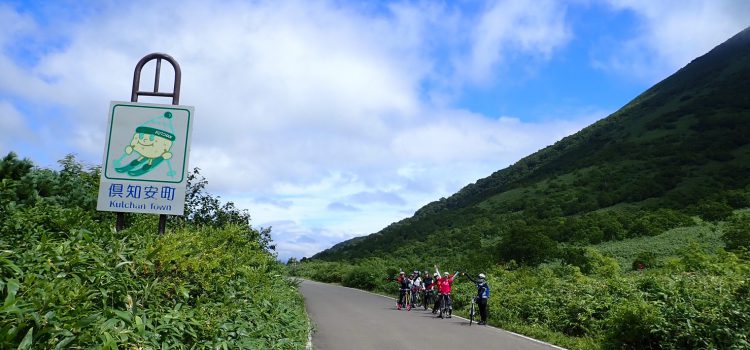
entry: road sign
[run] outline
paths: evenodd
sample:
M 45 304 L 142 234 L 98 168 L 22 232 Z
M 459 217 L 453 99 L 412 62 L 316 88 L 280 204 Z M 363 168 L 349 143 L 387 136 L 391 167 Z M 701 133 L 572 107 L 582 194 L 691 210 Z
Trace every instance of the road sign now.
M 187 178 L 189 150 L 194 114 L 194 108 L 190 106 L 151 104 L 113 101 L 110 105 L 105 147 L 97 205 L 97 209 L 103 211 L 128 212 L 177 215 L 183 215 Z

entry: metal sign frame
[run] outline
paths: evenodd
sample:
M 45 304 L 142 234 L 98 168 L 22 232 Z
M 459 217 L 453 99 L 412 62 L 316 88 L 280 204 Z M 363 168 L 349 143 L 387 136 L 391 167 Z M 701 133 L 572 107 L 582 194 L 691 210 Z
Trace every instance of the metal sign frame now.
M 131 93 L 131 102 L 138 102 L 139 96 L 172 97 L 172 105 L 179 105 L 180 90 L 181 82 L 181 68 L 175 59 L 169 55 L 164 53 L 152 53 L 145 56 L 137 63 L 134 71 L 134 75 Z M 165 60 L 171 64 L 174 70 L 174 84 L 172 92 L 159 92 L 159 86 L 162 60 Z M 156 60 L 156 64 L 153 91 L 144 91 L 140 90 L 140 84 L 141 72 L 144 66 L 152 60 Z M 116 229 L 119 232 L 125 228 L 125 214 L 122 212 L 117 212 Z M 162 235 L 165 231 L 167 219 L 167 215 L 159 214 L 158 233 Z

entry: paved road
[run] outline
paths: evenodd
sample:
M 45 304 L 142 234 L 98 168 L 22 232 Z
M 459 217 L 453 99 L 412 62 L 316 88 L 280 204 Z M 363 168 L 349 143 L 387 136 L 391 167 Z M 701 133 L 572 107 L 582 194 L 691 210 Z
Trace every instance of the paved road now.
M 368 350 L 398 350 L 403 349 L 425 350 L 504 349 L 513 350 L 548 350 L 556 347 L 529 339 L 497 328 L 473 325 L 469 326 L 468 321 L 455 316 L 450 319 L 438 319 L 429 310 L 417 309 L 410 311 L 398 311 L 393 299 L 347 288 L 305 280 L 301 284 L 300 289 L 305 299 L 306 307 L 314 324 L 315 331 L 312 337 L 312 342 L 314 350 Z

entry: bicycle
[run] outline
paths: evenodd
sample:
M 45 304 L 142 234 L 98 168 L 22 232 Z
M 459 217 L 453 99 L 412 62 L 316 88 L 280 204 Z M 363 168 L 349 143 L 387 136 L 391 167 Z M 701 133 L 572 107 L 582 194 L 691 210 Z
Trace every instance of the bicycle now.
M 469 313 L 470 326 L 472 325 L 475 315 L 475 309 L 476 301 L 476 297 L 473 297 L 471 303 Z
M 421 294 L 417 288 L 413 288 L 411 292 L 414 300 L 414 305 L 417 307 L 422 305 L 423 300 Z
M 397 303 L 397 309 L 400 310 L 408 305 L 409 299 L 408 300 L 409 290 L 407 289 L 400 289 L 399 298 L 398 296 Z
M 411 294 L 410 290 L 407 289 L 405 293 L 405 299 L 404 297 L 406 308 L 406 310 L 409 311 L 411 310 Z
M 449 295 L 447 294 L 442 294 L 438 297 L 440 297 L 439 314 L 438 316 L 441 318 L 451 318 L 451 313 L 450 307 L 448 301 Z

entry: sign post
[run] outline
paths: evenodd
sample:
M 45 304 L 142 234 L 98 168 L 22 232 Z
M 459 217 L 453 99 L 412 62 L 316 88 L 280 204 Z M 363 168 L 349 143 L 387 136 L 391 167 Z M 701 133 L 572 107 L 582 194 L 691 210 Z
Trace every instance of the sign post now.
M 189 151 L 194 114 L 194 108 L 190 106 L 179 106 L 179 98 L 181 75 L 180 67 L 171 56 L 160 53 L 152 53 L 142 58 L 136 65 L 130 102 L 111 102 L 108 117 L 108 124 L 97 206 L 97 210 L 118 212 L 116 228 L 119 231 L 125 228 L 124 212 L 160 214 L 158 233 L 163 235 L 166 225 L 166 215 L 183 215 L 187 178 Z M 159 92 L 159 83 L 162 60 L 167 60 L 174 68 L 174 87 L 172 92 Z M 146 63 L 156 59 L 155 81 L 153 91 L 143 91 L 139 90 L 141 70 Z M 138 96 L 172 97 L 172 105 L 138 103 Z

